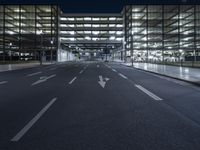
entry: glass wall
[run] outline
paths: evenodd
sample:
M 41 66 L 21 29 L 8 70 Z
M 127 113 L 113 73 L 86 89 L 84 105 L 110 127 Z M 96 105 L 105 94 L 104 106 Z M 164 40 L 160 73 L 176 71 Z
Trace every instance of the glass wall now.
M 58 42 L 58 7 L 53 5 L 1 5 L 0 8 L 0 60 L 6 61 L 17 60 L 38 60 L 41 54 L 45 56 L 47 60 L 56 59 L 56 54 Z
M 134 61 L 153 62 L 170 62 L 191 61 L 195 61 L 200 60 L 200 55 L 199 51 L 200 45 L 200 20 L 200 6 L 196 5 L 147 5 L 129 5 L 124 8 L 125 30 L 125 40 L 124 44 L 126 49 L 126 57 Z
M 89 50 L 96 51 L 103 51 L 107 46 L 111 50 L 117 49 L 121 47 L 122 47 L 123 33 L 123 18 L 121 14 L 62 14 L 60 20 L 60 32 L 61 46 L 62 48 L 71 49 L 75 51 L 80 50 L 91 51 Z

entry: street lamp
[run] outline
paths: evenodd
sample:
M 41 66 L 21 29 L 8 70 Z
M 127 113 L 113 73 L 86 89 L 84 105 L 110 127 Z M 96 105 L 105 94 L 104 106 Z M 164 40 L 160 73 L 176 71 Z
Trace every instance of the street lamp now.
M 52 60 L 50 60 L 52 64 L 53 54 L 53 47 L 54 41 L 52 39 L 50 43 L 51 43 L 51 58 L 50 59 Z
M 39 32 L 41 40 L 40 46 L 41 44 L 40 57 L 40 65 L 42 65 L 42 57 L 44 56 L 43 45 L 43 31 L 41 29 Z
M 115 46 L 113 44 L 112 48 L 113 58 L 113 62 L 114 60 L 114 50 Z
M 126 46 L 127 42 L 125 41 L 124 40 L 123 49 L 123 55 L 122 53 L 124 61 L 125 63 L 126 61 Z
M 12 55 L 11 57 L 12 54 L 11 49 L 12 43 L 9 43 L 9 50 L 10 48 L 9 52 L 10 58 L 10 62 L 12 59 Z

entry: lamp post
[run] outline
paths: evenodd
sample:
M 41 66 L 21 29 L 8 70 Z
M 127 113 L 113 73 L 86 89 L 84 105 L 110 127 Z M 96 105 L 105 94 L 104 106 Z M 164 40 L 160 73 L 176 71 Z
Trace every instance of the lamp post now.
M 40 54 L 40 65 L 42 65 L 42 59 L 44 55 L 43 46 L 43 31 L 41 29 L 39 33 L 40 34 L 41 44 L 40 42 L 41 47 Z
M 50 60 L 52 64 L 53 54 L 53 45 L 54 43 L 52 39 L 51 42 L 51 55 L 50 58 L 51 56 Z
M 9 52 L 10 58 L 10 62 L 12 59 L 12 54 L 11 49 L 12 43 L 9 43 L 9 50 L 10 48 Z
M 125 64 L 126 62 L 126 41 L 125 40 L 123 46 L 124 52 L 123 57 Z
M 114 60 L 114 50 L 115 46 L 113 44 L 112 48 L 113 58 L 113 62 Z

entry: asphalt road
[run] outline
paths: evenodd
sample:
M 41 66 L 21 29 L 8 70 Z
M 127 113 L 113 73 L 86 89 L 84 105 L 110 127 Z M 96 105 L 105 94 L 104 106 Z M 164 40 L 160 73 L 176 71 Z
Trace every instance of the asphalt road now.
M 87 62 L 68 62 L 70 63 L 57 64 L 49 66 L 31 68 L 0 73 L 0 150 L 200 150 L 200 88 L 184 82 L 160 76 L 124 66 L 117 63 Z

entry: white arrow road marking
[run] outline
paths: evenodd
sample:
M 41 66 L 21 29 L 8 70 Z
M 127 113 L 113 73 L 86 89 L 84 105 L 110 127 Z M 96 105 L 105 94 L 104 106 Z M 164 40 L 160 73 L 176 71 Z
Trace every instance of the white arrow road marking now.
M 0 81 L 0 85 L 5 84 L 9 81 Z
M 36 73 L 28 74 L 27 77 L 29 77 L 43 73 L 41 72 L 34 72 Z
M 69 83 L 70 84 L 72 84 L 77 78 L 78 77 L 74 77 Z
M 109 78 L 105 78 L 105 81 L 109 81 Z
M 117 72 L 115 69 L 112 69 L 112 71 Z
M 41 83 L 47 81 L 47 80 L 52 78 L 56 76 L 56 74 L 52 75 L 47 77 L 46 76 L 40 77 L 40 79 L 32 84 L 31 86 L 33 86 Z
M 118 73 L 118 75 L 125 79 L 128 79 L 126 76 L 120 73 Z
M 57 99 L 58 98 L 54 98 L 39 112 L 25 127 L 21 130 L 19 130 L 21 131 L 17 133 L 11 140 L 11 141 L 15 142 L 19 141 L 28 130 L 39 120 L 42 116 L 50 107 Z
M 98 82 L 102 88 L 104 88 L 106 84 L 107 81 L 109 81 L 109 78 L 104 78 L 103 80 L 103 78 L 100 74 L 99 79 L 99 81 Z M 105 81 L 104 82 L 104 80 L 105 80 Z
M 164 100 L 162 99 L 151 92 L 146 89 L 140 85 L 137 85 L 136 83 L 135 87 L 136 87 L 151 97 L 155 100 Z
M 78 73 L 81 74 L 83 73 L 83 70 L 82 70 Z

